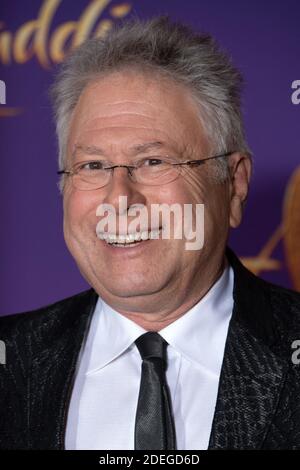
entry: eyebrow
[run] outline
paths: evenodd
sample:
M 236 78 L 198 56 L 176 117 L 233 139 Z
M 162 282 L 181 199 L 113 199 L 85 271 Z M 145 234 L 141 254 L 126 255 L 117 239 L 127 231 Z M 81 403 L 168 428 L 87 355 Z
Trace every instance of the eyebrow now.
M 164 143 L 159 141 L 154 141 L 156 142 L 151 142 L 142 144 L 138 144 L 132 147 L 132 150 L 134 154 L 144 153 L 145 152 L 149 150 L 156 149 L 160 148 L 164 146 Z
M 150 150 L 161 148 L 165 145 L 163 142 L 159 141 L 154 141 L 156 142 L 150 142 L 141 144 L 137 144 L 131 147 L 130 151 L 133 155 L 137 155 L 141 153 L 144 153 Z M 77 144 L 74 149 L 72 156 L 76 156 L 74 155 L 78 152 L 76 151 L 81 151 L 89 155 L 92 155 L 105 156 L 105 151 L 99 147 L 97 146 L 88 146 Z
M 89 155 L 104 155 L 104 151 L 99 147 L 95 146 L 88 146 L 77 144 L 76 144 L 74 149 L 72 153 L 72 157 L 73 156 L 78 152 L 76 151 L 81 151 Z

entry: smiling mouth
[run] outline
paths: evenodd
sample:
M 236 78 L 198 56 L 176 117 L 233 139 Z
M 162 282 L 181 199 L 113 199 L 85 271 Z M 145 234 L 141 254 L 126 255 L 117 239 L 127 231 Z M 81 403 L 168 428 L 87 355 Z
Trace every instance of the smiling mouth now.
M 146 241 L 153 239 L 159 239 L 160 234 L 162 229 L 154 229 L 156 230 L 138 232 L 125 235 L 108 234 L 107 232 L 104 232 L 97 234 L 98 238 L 104 241 L 109 245 L 119 247 L 131 247 L 135 246 L 140 243 Z

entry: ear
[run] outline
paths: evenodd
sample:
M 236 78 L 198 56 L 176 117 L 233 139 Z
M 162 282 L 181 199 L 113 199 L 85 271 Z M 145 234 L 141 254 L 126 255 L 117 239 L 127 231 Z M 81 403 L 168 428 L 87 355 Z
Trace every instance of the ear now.
M 247 198 L 252 168 L 252 162 L 249 155 L 237 152 L 232 154 L 229 161 L 230 171 L 230 220 L 229 218 L 230 227 L 234 228 L 238 227 L 241 223 L 244 205 Z

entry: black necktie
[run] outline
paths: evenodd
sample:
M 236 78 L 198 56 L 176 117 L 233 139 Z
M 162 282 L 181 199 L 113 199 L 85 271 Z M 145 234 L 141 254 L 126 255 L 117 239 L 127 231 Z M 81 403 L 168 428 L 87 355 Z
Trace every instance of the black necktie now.
M 157 332 L 147 332 L 138 338 L 135 342 L 143 361 L 140 387 L 136 417 L 135 428 L 135 450 L 176 450 L 175 429 L 172 416 L 171 403 L 165 372 L 167 363 L 166 350 L 168 344 Z

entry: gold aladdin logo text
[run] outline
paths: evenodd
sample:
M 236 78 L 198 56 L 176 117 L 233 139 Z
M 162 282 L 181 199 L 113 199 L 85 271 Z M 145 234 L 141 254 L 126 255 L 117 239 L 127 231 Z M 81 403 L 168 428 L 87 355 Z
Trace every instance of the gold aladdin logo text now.
M 61 62 L 69 51 L 80 44 L 89 37 L 103 36 L 113 25 L 114 20 L 124 17 L 131 11 L 131 3 L 125 3 L 110 5 L 112 0 L 92 0 L 82 12 L 78 20 L 66 22 L 58 26 L 55 30 L 51 32 L 51 26 L 53 19 L 62 0 L 44 0 L 36 18 L 25 23 L 14 33 L 6 30 L 4 22 L 0 22 L 0 63 L 7 65 L 11 64 L 13 61 L 20 64 L 27 62 L 35 56 L 44 68 L 50 67 L 51 63 L 57 63 Z M 107 18 L 99 20 L 106 7 L 110 7 L 107 11 Z

